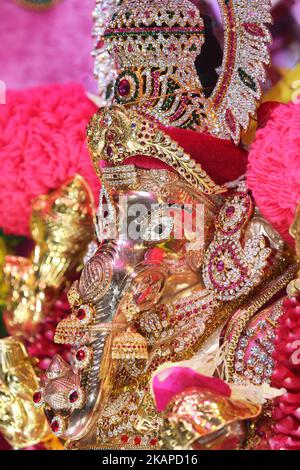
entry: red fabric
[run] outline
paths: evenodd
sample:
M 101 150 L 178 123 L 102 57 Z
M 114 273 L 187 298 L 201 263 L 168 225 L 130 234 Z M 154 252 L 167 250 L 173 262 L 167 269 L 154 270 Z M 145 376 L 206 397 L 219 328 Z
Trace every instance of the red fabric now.
M 8 443 L 4 440 L 3 436 L 0 433 L 0 451 L 7 450 L 11 450 L 11 448 Z
M 247 152 L 240 147 L 237 147 L 230 141 L 219 139 L 210 135 L 189 130 L 174 128 L 163 128 L 164 131 L 174 140 L 198 163 L 200 163 L 203 168 L 214 181 L 218 184 L 223 184 L 227 182 L 235 180 L 246 172 L 247 164 Z M 137 156 L 127 160 L 126 163 L 132 163 L 142 168 L 168 168 L 168 166 L 153 158 Z
M 273 110 L 279 106 L 280 106 L 280 103 L 275 101 L 271 101 L 269 102 L 265 102 L 260 105 L 257 111 L 258 127 L 258 129 L 261 129 L 265 127 L 271 117 Z

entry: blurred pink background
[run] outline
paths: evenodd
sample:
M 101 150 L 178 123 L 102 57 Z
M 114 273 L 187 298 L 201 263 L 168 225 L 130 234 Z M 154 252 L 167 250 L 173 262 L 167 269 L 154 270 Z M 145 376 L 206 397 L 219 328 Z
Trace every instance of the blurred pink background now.
M 83 84 L 87 90 L 96 91 L 96 85 L 93 75 L 93 61 L 91 54 L 93 47 L 93 41 L 91 37 L 92 23 L 92 14 L 95 4 L 95 0 L 64 0 L 52 9 L 45 11 L 33 11 L 20 7 L 12 0 L 0 0 L 1 37 L 0 50 L 0 80 L 4 81 L 7 89 L 22 89 L 32 86 L 54 83 L 67 83 L 72 81 Z

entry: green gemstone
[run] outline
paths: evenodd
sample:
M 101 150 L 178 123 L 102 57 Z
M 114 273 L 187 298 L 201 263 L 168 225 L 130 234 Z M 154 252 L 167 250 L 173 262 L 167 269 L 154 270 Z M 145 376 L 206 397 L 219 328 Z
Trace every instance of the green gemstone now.
M 238 73 L 241 80 L 246 86 L 254 91 L 257 91 L 257 86 L 255 80 L 241 68 L 238 68 Z

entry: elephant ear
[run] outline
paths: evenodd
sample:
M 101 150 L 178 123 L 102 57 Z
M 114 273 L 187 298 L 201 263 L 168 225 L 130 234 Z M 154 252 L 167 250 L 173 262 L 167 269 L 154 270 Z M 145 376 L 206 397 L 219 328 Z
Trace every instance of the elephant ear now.
M 218 0 L 219 6 L 221 10 L 224 24 L 224 55 L 220 75 L 213 93 L 207 101 L 206 111 L 210 125 L 210 132 L 215 136 L 226 139 L 231 139 L 238 145 L 240 138 L 241 130 L 248 128 L 251 116 L 256 112 L 256 105 L 262 94 L 261 85 L 266 79 L 265 65 L 270 64 L 270 54 L 268 50 L 268 45 L 271 41 L 271 35 L 267 26 L 272 23 L 270 0 L 254 0 L 250 2 L 246 0 Z

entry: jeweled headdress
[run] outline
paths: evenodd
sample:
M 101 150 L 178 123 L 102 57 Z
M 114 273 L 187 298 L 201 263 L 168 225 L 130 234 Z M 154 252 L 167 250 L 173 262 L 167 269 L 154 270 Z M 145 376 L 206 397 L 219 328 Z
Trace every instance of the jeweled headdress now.
M 104 35 L 109 51 L 114 59 L 118 75 L 115 85 L 114 96 L 117 103 L 142 108 L 166 125 L 208 132 L 219 137 L 239 141 L 241 128 L 246 129 L 249 124 L 249 115 L 254 113 L 256 101 L 262 96 L 260 84 L 265 78 L 264 64 L 269 64 L 269 55 L 267 47 L 270 37 L 266 24 L 272 22 L 269 10 L 270 0 L 219 0 L 219 5 L 223 15 L 225 31 L 224 57 L 219 79 L 210 98 L 205 98 L 202 87 L 195 68 L 195 61 L 205 40 L 203 20 L 197 7 L 187 0 L 153 0 L 150 5 L 149 0 L 128 0 L 116 9 L 109 23 Z

